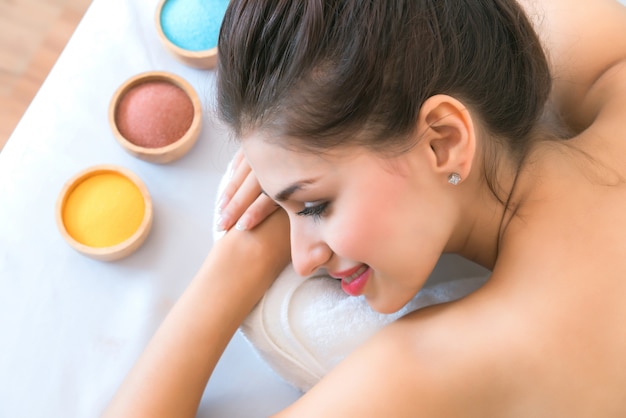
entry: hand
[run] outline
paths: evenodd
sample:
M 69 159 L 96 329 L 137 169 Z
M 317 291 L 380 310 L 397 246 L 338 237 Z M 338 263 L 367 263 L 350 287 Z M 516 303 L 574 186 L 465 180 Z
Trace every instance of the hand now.
M 290 244 L 289 220 L 285 211 L 279 208 L 252 229 L 247 231 L 240 231 L 234 228 L 225 233 L 223 237 L 216 241 L 212 247 L 210 256 L 214 259 L 214 267 L 218 265 L 223 273 L 220 277 L 230 276 L 235 277 L 241 282 L 244 273 L 241 269 L 247 272 L 253 269 L 257 273 L 252 276 L 255 284 L 250 283 L 245 286 L 250 293 L 258 283 L 258 277 L 266 276 L 272 280 L 265 285 L 259 294 L 259 298 L 291 260 Z
M 219 216 L 217 220 L 217 226 L 220 231 L 228 230 L 234 226 L 239 230 L 248 230 L 253 228 L 275 211 L 279 207 L 268 196 L 261 192 L 261 188 L 256 177 L 252 171 L 240 148 L 232 160 L 230 171 L 230 179 L 223 192 L 218 204 Z

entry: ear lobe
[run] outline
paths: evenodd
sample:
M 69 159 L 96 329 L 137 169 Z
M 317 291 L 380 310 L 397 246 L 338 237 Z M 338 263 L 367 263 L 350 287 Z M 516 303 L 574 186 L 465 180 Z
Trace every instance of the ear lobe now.
M 458 173 L 463 178 L 467 178 L 471 168 L 476 146 L 476 141 L 474 127 L 470 113 L 462 103 L 452 97 L 445 95 L 435 95 L 425 101 L 420 111 L 420 122 L 426 126 L 426 132 L 423 138 L 429 145 L 432 152 L 434 169 L 447 176 L 451 173 Z

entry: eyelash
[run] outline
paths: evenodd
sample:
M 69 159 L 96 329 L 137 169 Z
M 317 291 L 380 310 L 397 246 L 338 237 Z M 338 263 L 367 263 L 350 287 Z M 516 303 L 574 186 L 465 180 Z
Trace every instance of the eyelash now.
M 306 207 L 302 210 L 296 213 L 296 215 L 300 216 L 313 217 L 314 220 L 318 220 L 322 218 L 325 214 L 327 210 L 329 203 L 325 202 L 315 206 Z

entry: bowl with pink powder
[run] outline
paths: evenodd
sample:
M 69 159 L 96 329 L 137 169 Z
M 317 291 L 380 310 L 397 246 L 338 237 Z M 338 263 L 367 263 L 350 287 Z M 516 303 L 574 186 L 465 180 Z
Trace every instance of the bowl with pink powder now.
M 179 76 L 165 72 L 147 72 L 132 77 L 119 87 L 113 96 L 109 109 L 109 121 L 115 137 L 122 147 L 134 156 L 153 163 L 168 163 L 185 155 L 194 145 L 200 133 L 202 118 L 202 110 L 199 98 L 191 85 Z

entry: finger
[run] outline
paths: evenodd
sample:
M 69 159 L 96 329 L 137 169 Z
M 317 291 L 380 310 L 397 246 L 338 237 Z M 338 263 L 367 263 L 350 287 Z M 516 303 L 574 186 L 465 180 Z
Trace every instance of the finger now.
M 233 166 L 231 169 L 230 179 L 224 188 L 221 196 L 218 202 L 218 211 L 222 211 L 229 203 L 234 195 L 239 189 L 252 170 L 243 157 L 243 153 L 240 153 L 240 158 L 236 155 L 233 161 Z
M 232 178 L 235 172 L 239 166 L 242 161 L 244 160 L 244 156 L 242 148 L 241 149 L 240 147 L 234 155 L 229 166 L 229 178 L 233 179 Z
M 229 230 L 247 209 L 259 196 L 262 191 L 254 173 L 250 172 L 249 173 L 241 184 L 225 207 L 221 211 L 218 221 L 218 226 L 223 230 Z
M 236 229 L 241 230 L 248 230 L 252 229 L 259 224 L 280 207 L 270 198 L 262 192 L 257 199 L 251 204 L 236 224 Z

